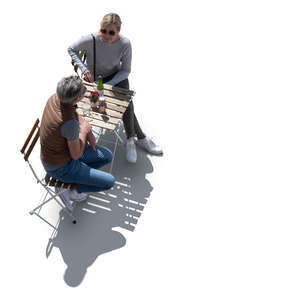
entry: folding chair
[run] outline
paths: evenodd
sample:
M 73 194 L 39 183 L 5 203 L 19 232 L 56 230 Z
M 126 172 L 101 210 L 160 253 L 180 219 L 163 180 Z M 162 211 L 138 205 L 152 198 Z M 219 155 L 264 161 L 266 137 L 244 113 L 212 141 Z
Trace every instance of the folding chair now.
M 77 64 L 76 64 L 74 60 L 72 60 L 71 63 L 74 69 L 74 70 L 79 77 L 83 77 L 81 76 L 83 75 L 78 73 L 78 68 L 79 68 Z M 86 52 L 84 51 L 79 51 L 79 54 L 80 58 L 83 62 L 84 64 L 86 61 Z
M 65 183 L 56 179 L 52 177 L 47 174 L 43 177 L 39 178 L 35 171 L 33 165 L 29 161 L 29 157 L 35 146 L 40 136 L 39 119 L 37 119 L 32 128 L 20 152 L 23 154 L 24 159 L 28 164 L 38 184 L 40 184 L 46 191 L 46 195 L 43 202 L 29 212 L 31 216 L 32 214 L 37 216 L 49 225 L 56 230 L 57 228 L 40 215 L 38 211 L 46 204 L 52 200 L 55 200 L 58 204 L 67 214 L 71 219 L 74 225 L 76 221 L 73 215 L 73 213 L 68 210 L 61 200 L 59 196 L 62 192 L 56 192 L 54 187 L 61 187 L 67 189 L 71 189 L 75 187 L 75 185 L 71 183 Z

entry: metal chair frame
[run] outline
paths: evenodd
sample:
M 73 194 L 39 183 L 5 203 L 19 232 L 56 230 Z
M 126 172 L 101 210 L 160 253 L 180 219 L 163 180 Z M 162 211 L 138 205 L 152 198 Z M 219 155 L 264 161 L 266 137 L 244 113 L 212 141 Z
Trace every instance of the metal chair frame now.
M 40 178 L 36 173 L 33 166 L 29 161 L 29 157 L 35 146 L 40 136 L 39 119 L 37 119 L 32 128 L 21 150 L 25 161 L 27 162 L 29 167 L 33 174 L 38 184 L 39 184 L 45 189 L 46 193 L 43 202 L 34 208 L 30 211 L 30 215 L 35 215 L 38 217 L 50 226 L 56 230 L 58 229 L 47 220 L 40 215 L 37 211 L 41 209 L 44 205 L 48 203 L 52 200 L 55 200 L 60 207 L 64 210 L 71 219 L 74 225 L 76 224 L 76 220 L 73 215 L 66 207 L 61 200 L 59 196 L 63 192 L 55 192 L 55 186 L 56 187 L 61 187 L 67 189 L 74 188 L 74 184 L 70 183 L 65 183 L 61 181 L 55 179 L 47 174 L 44 177 Z M 54 188 L 52 191 L 51 187 Z
M 105 133 L 105 130 L 108 130 L 100 127 L 92 127 L 92 131 L 94 134 L 96 138 L 96 143 L 98 144 L 101 140 L 105 142 L 107 142 L 113 144 L 113 157 L 111 162 L 110 165 L 109 173 L 113 174 L 112 173 L 112 172 L 115 156 L 117 147 L 119 142 L 121 146 L 125 147 L 126 144 L 125 143 L 122 139 L 118 133 L 118 132 L 121 128 L 121 126 L 122 120 L 118 125 L 118 126 L 113 132 L 115 135 L 116 139 L 113 141 L 107 140 L 102 137 Z M 98 131 L 95 130 L 95 128 L 97 128 Z

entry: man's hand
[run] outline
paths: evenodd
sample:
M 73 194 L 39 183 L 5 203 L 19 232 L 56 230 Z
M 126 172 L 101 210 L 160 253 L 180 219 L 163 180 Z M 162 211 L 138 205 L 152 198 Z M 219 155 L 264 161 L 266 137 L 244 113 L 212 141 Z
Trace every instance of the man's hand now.
M 96 139 L 93 133 L 92 132 L 91 130 L 87 135 L 87 140 L 88 142 L 91 146 L 94 151 L 96 151 Z
M 86 140 L 91 146 L 94 151 L 96 151 L 96 141 L 95 137 L 92 132 L 92 128 L 89 122 L 81 118 L 79 121 L 80 123 L 80 129 L 82 133 L 85 133 L 86 139 Z
M 90 132 L 92 128 L 89 122 L 85 120 L 84 120 L 80 115 L 78 119 L 80 128 L 80 133 L 85 134 L 83 135 L 87 135 Z
M 93 81 L 94 83 L 94 78 L 92 74 L 89 70 L 85 70 L 83 73 L 84 77 L 85 80 L 92 83 Z
M 88 122 L 81 118 L 78 118 L 80 129 L 80 131 L 79 138 L 75 140 L 70 141 L 66 141 L 68 142 L 68 147 L 72 158 L 76 160 L 80 158 L 86 146 L 86 143 L 88 139 L 89 132 L 91 132 L 91 126 Z

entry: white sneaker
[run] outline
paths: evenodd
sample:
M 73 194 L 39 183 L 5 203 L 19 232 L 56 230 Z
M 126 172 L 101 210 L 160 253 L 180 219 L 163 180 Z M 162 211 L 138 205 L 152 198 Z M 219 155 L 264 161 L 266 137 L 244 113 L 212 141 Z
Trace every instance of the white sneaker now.
M 59 195 L 59 196 L 66 207 L 71 213 L 73 210 L 72 201 L 71 203 L 70 195 L 70 191 L 66 189 L 62 188 L 55 188 L 55 192 L 60 194 Z
M 137 157 L 136 149 L 135 145 L 134 140 L 130 140 L 132 141 L 127 141 L 126 146 L 126 158 L 128 162 L 132 163 L 136 163 Z
M 143 138 L 145 139 L 139 139 L 136 141 L 137 145 L 141 147 L 150 153 L 150 154 L 159 155 L 163 153 L 162 148 L 154 143 L 152 139 L 148 137 Z
M 79 193 L 75 190 L 77 189 L 74 189 L 70 191 L 69 196 L 70 194 L 70 199 L 77 202 L 81 202 L 86 200 L 88 195 L 84 193 Z

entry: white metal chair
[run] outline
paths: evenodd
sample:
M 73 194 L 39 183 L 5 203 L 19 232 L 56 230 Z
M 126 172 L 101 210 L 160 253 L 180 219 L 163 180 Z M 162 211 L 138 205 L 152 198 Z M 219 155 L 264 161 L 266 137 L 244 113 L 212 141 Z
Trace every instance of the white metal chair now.
M 39 119 L 37 119 L 32 128 L 20 152 L 23 154 L 24 159 L 28 164 L 38 184 L 40 184 L 46 191 L 46 195 L 44 198 L 43 202 L 29 212 L 31 216 L 32 214 L 37 216 L 49 225 L 56 230 L 57 228 L 43 217 L 39 213 L 40 209 L 46 204 L 50 202 L 51 200 L 55 200 L 58 204 L 67 214 L 71 219 L 74 225 L 76 224 L 76 220 L 73 215 L 73 213 L 68 210 L 61 200 L 59 196 L 62 192 L 57 193 L 55 190 L 55 187 L 61 187 L 66 189 L 70 189 L 74 188 L 74 184 L 69 183 L 65 183 L 51 177 L 47 174 L 39 179 L 39 177 L 34 169 L 33 165 L 29 162 L 29 157 L 35 146 L 40 136 Z

